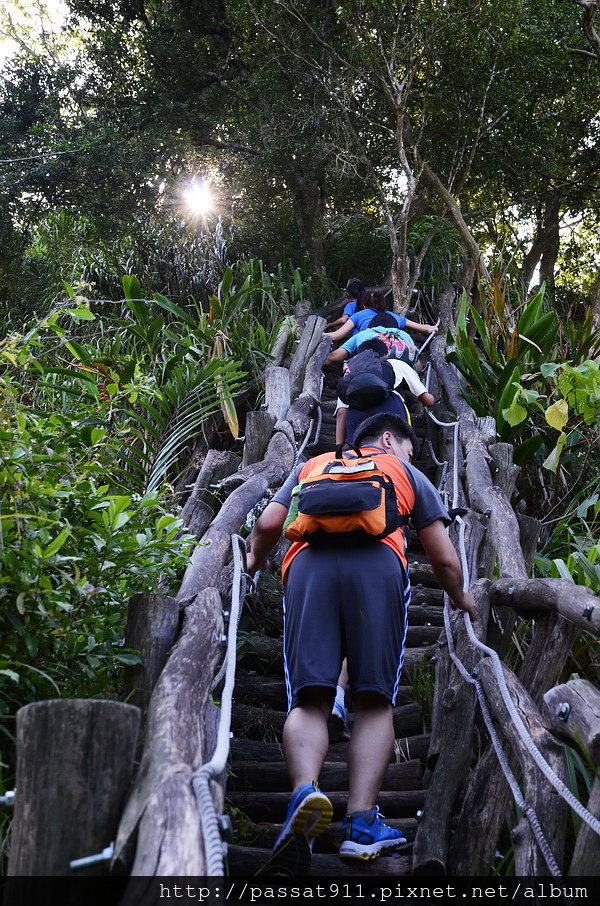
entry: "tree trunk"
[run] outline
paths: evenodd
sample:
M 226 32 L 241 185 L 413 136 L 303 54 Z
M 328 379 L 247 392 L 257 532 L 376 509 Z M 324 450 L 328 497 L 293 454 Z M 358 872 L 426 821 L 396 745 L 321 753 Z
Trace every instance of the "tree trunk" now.
M 467 225 L 457 202 L 432 169 L 424 162 L 423 167 L 423 175 L 431 187 L 438 195 L 447 208 L 449 213 L 453 220 L 470 255 L 476 262 L 482 277 L 487 281 L 491 279 L 481 251 L 473 235 Z
M 324 228 L 323 223 L 325 196 L 322 174 L 305 170 L 290 168 L 287 176 L 289 185 L 295 201 L 298 215 L 298 222 L 301 246 L 308 255 L 313 266 L 320 268 L 324 266 L 325 260 L 323 241 Z
M 530 248 L 524 259 L 523 266 L 522 279 L 525 287 L 528 288 L 538 264 L 543 261 L 544 277 L 540 268 L 540 283 L 549 278 L 552 286 L 554 279 L 554 267 L 558 253 L 559 241 L 559 224 L 560 208 L 562 199 L 559 193 L 555 193 L 546 200 L 543 212 L 539 210 L 535 235 Z

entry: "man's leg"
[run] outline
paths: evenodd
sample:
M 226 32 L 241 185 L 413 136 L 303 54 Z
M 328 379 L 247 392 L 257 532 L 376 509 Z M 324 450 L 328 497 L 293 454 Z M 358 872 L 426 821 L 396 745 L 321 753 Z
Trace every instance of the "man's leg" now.
M 376 802 L 388 763 L 394 736 L 391 704 L 384 696 L 377 693 L 362 692 L 355 696 L 355 720 L 350 744 L 349 761 L 350 794 L 348 804 L 348 812 L 343 822 L 344 839 L 339 852 L 345 858 L 362 860 L 376 858 L 384 852 L 391 852 L 407 842 L 400 830 L 391 828 L 381 820 Z
M 314 686 L 303 689 L 299 692 L 300 705 L 291 710 L 284 725 L 283 738 L 284 750 L 293 790 L 317 780 L 326 755 L 329 742 L 327 724 L 330 713 L 334 692 L 331 688 Z
M 349 745 L 348 760 L 350 792 L 348 803 L 348 813 L 373 809 L 389 762 L 394 739 L 394 735 L 391 703 L 380 694 L 372 692 L 362 692 L 353 697 L 354 721 L 351 739 Z
M 330 713 L 334 690 L 316 686 L 303 689 L 298 694 L 299 704 L 291 710 L 285 723 L 283 737 L 285 754 L 293 789 L 285 822 L 277 838 L 269 865 L 271 873 L 296 874 L 306 874 L 310 866 L 312 843 L 330 822 L 333 810 L 330 801 L 316 784 L 327 751 L 328 743 L 327 719 Z

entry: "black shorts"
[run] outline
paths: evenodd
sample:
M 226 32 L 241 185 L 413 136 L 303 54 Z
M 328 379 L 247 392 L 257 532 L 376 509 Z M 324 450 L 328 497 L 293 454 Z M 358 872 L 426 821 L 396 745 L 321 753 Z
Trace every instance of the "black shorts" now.
M 410 586 L 406 572 L 397 554 L 386 544 L 375 543 L 358 547 L 334 549 L 305 548 L 292 560 L 286 581 L 284 603 L 284 665 L 289 708 L 297 707 L 299 690 L 309 686 L 323 686 L 335 689 L 343 658 L 347 657 L 351 694 L 374 690 L 394 704 L 400 679 L 406 634 Z

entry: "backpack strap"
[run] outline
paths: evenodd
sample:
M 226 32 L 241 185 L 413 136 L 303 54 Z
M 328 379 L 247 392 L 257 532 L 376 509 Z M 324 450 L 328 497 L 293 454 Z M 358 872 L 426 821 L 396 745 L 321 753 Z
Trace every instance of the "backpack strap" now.
M 399 514 L 398 519 L 399 517 L 399 527 L 403 527 L 409 524 L 410 518 L 410 514 Z M 379 450 L 368 455 L 374 457 L 380 455 L 386 456 L 391 455 Z
M 345 442 L 337 445 L 335 452 L 335 459 L 342 459 L 344 454 L 344 447 L 348 448 L 356 453 L 357 457 L 361 457 L 363 455 L 360 449 L 352 444 Z

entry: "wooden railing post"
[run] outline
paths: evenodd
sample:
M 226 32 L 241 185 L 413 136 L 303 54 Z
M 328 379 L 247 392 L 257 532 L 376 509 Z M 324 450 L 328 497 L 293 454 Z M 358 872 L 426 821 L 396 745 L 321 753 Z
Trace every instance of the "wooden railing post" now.
M 140 721 L 140 710 L 133 706 L 105 700 L 64 700 L 37 701 L 24 707 L 17 712 L 17 768 L 15 809 L 8 868 L 9 876 L 71 876 L 70 861 L 99 853 L 114 841 L 122 808 L 129 788 Z M 92 874 L 107 874 L 106 864 L 85 871 Z

